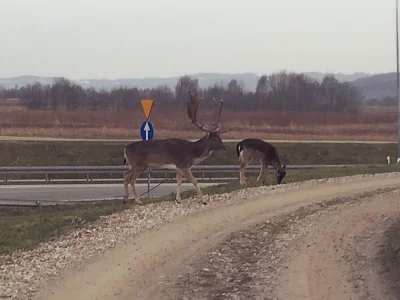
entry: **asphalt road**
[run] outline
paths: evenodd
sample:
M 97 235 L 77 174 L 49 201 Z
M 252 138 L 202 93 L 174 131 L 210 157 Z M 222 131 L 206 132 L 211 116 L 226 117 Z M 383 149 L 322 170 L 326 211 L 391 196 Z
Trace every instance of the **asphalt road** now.
M 26 201 L 78 201 L 96 200 L 113 199 L 117 198 L 122 199 L 123 191 L 123 184 L 93 184 L 87 185 L 81 184 L 69 185 L 64 184 L 60 185 L 20 185 L 0 186 L 0 202 L 19 201 L 17 202 Z M 164 183 L 150 192 L 151 197 L 166 195 L 171 193 L 176 192 L 176 183 Z M 139 195 L 145 193 L 147 190 L 147 184 L 137 184 L 136 187 Z M 182 183 L 182 191 L 192 189 L 194 188 L 192 184 L 188 183 Z M 203 187 L 215 184 L 216 183 L 199 183 Z M 132 193 L 130 187 L 130 198 L 133 198 Z M 151 184 L 152 188 L 158 184 Z M 147 192 L 146 194 L 142 197 L 147 197 Z

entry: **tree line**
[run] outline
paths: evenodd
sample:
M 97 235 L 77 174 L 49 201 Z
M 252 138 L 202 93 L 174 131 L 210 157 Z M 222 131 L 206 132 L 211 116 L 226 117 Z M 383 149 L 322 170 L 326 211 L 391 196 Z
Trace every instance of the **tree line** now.
M 174 90 L 165 85 L 150 89 L 140 89 L 133 87 L 121 87 L 110 90 L 96 90 L 92 88 L 85 88 L 65 78 L 57 78 L 53 84 L 44 85 L 38 82 L 21 87 L 17 87 L 10 89 L 0 88 L 0 99 L 19 98 L 27 107 L 37 110 L 79 110 L 83 109 L 120 111 L 140 109 L 140 99 L 145 98 L 155 99 L 157 107 L 183 109 L 188 98 L 188 92 L 197 93 L 207 99 L 201 104 L 203 108 L 211 108 L 212 104 L 211 98 L 224 99 L 224 110 L 277 110 L 300 111 L 358 112 L 363 99 L 359 90 L 348 82 L 340 82 L 332 75 L 326 75 L 321 82 L 312 79 L 301 73 L 281 71 L 270 75 L 264 75 L 259 78 L 255 92 L 245 91 L 242 84 L 233 79 L 225 86 L 216 84 L 207 88 L 199 88 L 198 80 L 189 76 L 181 76 Z

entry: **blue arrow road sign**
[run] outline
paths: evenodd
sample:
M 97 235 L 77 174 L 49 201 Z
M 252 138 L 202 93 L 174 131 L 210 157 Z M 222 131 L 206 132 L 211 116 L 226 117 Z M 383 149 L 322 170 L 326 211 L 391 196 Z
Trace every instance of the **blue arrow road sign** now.
M 153 139 L 154 131 L 152 123 L 149 121 L 147 120 L 142 123 L 140 130 L 142 140 L 146 141 L 151 140 Z

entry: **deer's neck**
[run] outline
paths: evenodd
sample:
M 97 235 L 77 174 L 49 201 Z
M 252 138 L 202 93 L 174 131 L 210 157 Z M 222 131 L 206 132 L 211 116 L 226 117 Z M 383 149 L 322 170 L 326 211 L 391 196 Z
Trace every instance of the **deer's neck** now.
M 279 170 L 281 167 L 281 165 L 279 157 L 275 157 L 272 162 L 273 167 L 275 170 Z
M 198 140 L 199 141 L 192 142 L 192 149 L 194 161 L 195 164 L 199 163 L 205 159 L 212 154 L 212 151 L 210 147 L 208 142 L 207 137 L 204 137 Z

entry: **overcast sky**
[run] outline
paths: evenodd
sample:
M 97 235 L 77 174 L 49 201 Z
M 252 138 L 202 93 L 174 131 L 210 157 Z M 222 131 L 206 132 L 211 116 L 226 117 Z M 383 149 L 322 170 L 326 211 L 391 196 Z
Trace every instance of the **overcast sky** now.
M 64 76 L 72 79 L 85 78 L 157 77 L 176 76 L 201 72 L 220 72 L 239 73 L 243 72 L 268 73 L 284 69 L 297 72 L 310 71 L 351 73 L 360 71 L 374 73 L 396 71 L 395 0 L 180 0 L 20 0 L 0 0 L 0 78 L 21 75 Z

